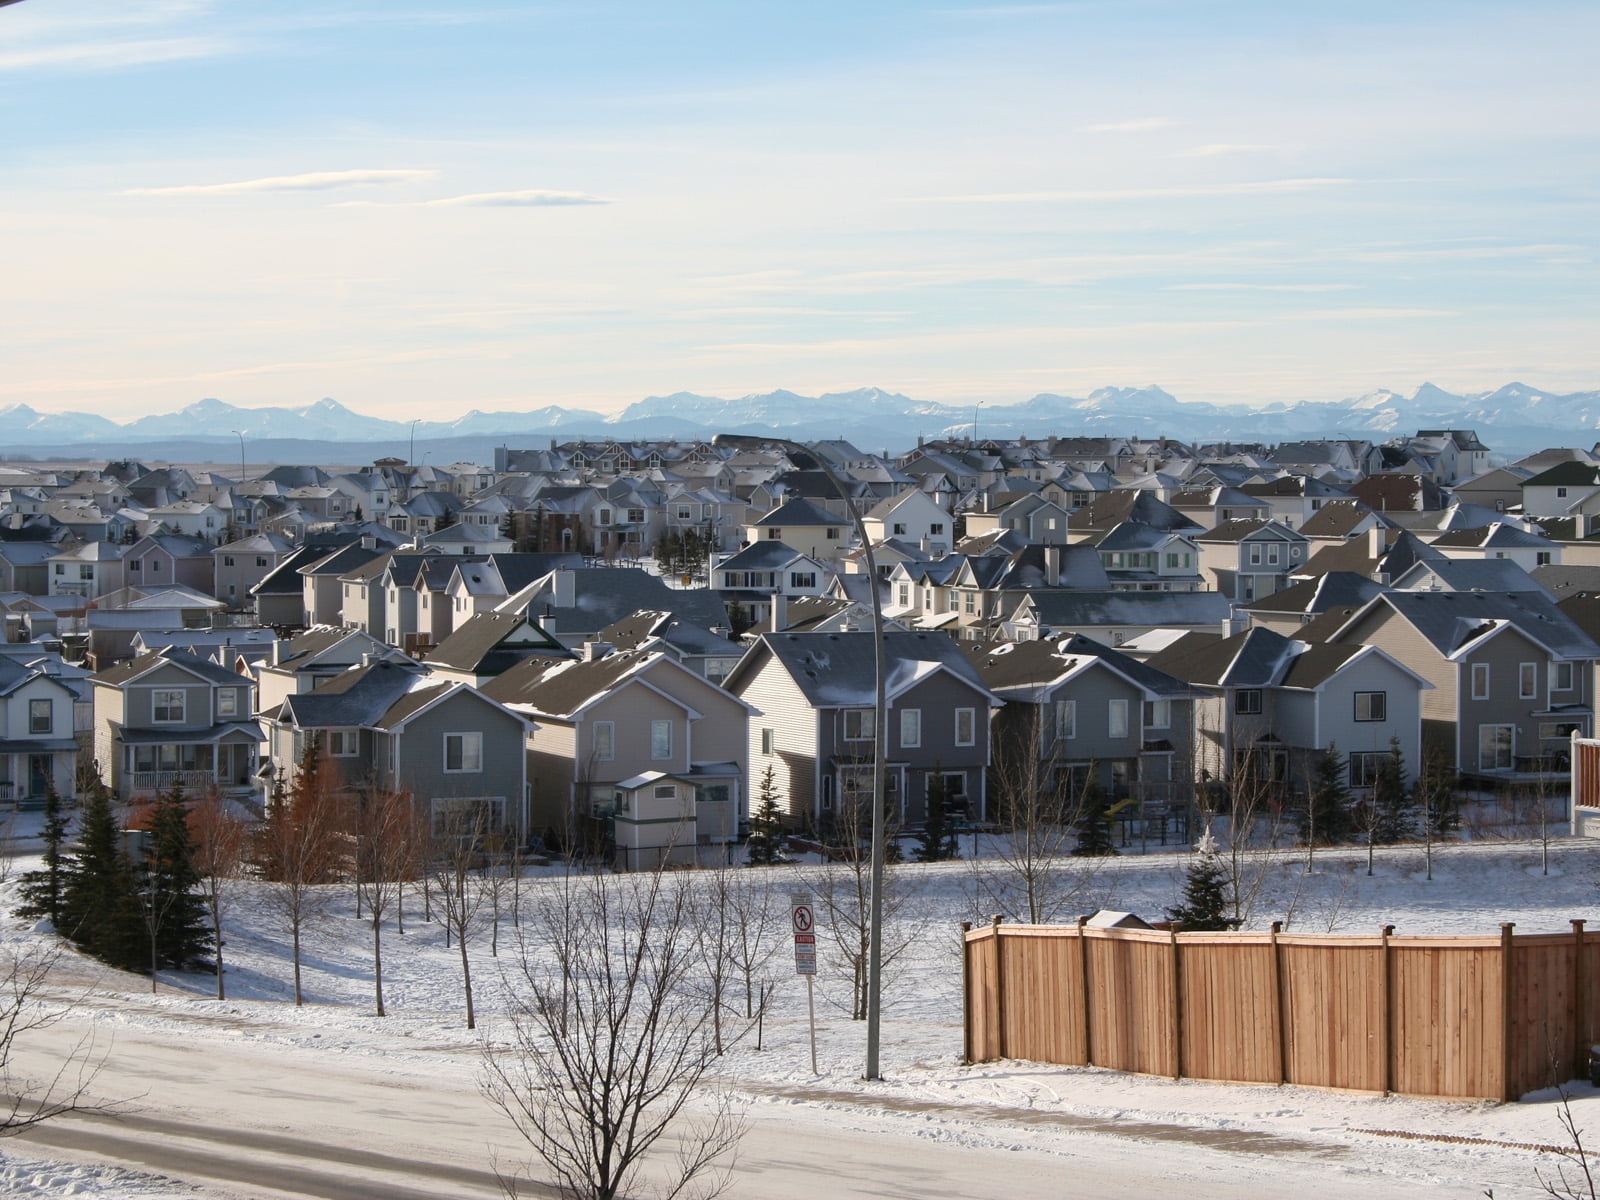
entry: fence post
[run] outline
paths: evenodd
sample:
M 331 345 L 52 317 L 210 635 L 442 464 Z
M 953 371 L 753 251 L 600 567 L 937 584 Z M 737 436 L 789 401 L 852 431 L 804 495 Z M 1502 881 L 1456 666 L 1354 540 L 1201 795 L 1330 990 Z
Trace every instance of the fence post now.
M 1395 926 L 1391 924 L 1381 926 L 1380 1005 L 1380 1068 L 1381 1090 L 1386 1095 L 1392 1091 L 1393 1071 L 1391 950 L 1390 942 Z
M 994 914 L 991 918 L 995 941 L 995 1005 L 998 1019 L 996 1029 L 996 1058 L 1003 1059 L 1007 1058 L 1005 965 L 1003 952 L 1004 940 L 1001 935 L 1002 914 Z
M 1077 927 L 1080 973 L 1080 987 L 1084 1049 L 1084 1065 L 1094 1065 L 1092 1045 L 1091 997 L 1089 983 L 1089 973 L 1086 928 L 1088 917 L 1080 915 L 1077 920 Z
M 973 1051 L 974 1034 L 973 1023 L 973 1012 L 974 1006 L 972 980 L 971 944 L 965 936 L 971 929 L 971 922 L 962 921 L 960 925 L 962 936 L 963 995 L 964 1028 L 963 1047 L 964 1064 L 970 1065 L 974 1064 Z
M 1513 974 L 1513 962 L 1514 948 L 1513 935 L 1514 923 L 1504 921 L 1501 925 L 1502 1027 L 1501 1100 L 1507 1102 L 1513 1099 L 1513 1018 L 1515 995 L 1515 982 Z
M 1175 926 L 1169 930 L 1170 958 L 1170 994 L 1172 1014 L 1171 1027 L 1171 1050 L 1173 1061 L 1172 1078 L 1176 1080 L 1182 1079 L 1182 1052 L 1183 1048 L 1180 970 L 1180 947 L 1178 939 L 1178 930 Z
M 1574 1058 L 1571 1078 L 1586 1078 L 1589 1047 L 1591 1043 L 1587 997 L 1587 975 L 1585 959 L 1585 919 L 1571 919 L 1574 937 L 1573 1002 L 1573 1038 Z
M 1284 984 L 1281 951 L 1279 940 L 1283 922 L 1275 919 L 1271 924 L 1270 931 L 1273 962 L 1273 998 L 1274 1032 L 1277 1058 L 1276 1073 L 1280 1084 L 1287 1082 L 1287 1037 L 1284 996 Z

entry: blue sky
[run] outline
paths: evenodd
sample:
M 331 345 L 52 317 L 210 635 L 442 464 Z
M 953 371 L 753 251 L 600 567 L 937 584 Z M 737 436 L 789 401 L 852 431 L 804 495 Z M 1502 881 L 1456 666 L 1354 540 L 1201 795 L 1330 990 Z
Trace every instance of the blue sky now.
M 0 402 L 134 416 L 213 396 L 241 405 L 306 403 L 322 396 L 401 418 L 557 404 L 614 410 L 649 393 L 836 390 L 874 384 L 919 398 L 969 403 L 1157 382 L 1182 398 L 1259 402 L 1326 399 L 1430 381 L 1461 391 L 1518 380 L 1557 390 L 1600 387 L 1600 302 L 1595 279 L 1600 152 L 1600 7 L 1589 3 L 1019 3 L 486 3 L 26 0 L 0 9 L 0 220 L 4 220 Z

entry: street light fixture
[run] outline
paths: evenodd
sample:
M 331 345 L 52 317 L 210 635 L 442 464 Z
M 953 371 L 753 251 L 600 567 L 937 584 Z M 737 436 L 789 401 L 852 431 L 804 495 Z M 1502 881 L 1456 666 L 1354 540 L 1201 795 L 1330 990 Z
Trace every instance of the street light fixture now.
M 713 446 L 741 449 L 761 449 L 775 446 L 797 451 L 812 458 L 843 499 L 862 546 L 869 583 L 874 655 L 874 698 L 868 956 L 865 1079 L 881 1079 L 879 1065 L 882 949 L 882 921 L 885 851 L 885 822 L 884 805 L 886 705 L 886 650 L 876 560 L 861 511 L 847 487 L 822 456 L 809 446 L 786 438 L 728 434 L 716 434 L 712 440 Z
M 411 419 L 410 426 L 410 442 L 408 458 L 408 465 L 415 469 L 415 427 L 421 418 Z
M 239 438 L 241 469 L 240 484 L 243 485 L 246 476 L 245 447 L 244 436 L 242 432 L 237 430 L 231 430 Z

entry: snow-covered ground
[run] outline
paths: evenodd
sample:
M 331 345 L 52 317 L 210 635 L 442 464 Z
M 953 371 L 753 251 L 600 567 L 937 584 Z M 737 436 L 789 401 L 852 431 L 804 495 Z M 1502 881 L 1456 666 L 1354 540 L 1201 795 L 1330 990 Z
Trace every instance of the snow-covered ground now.
M 1566 1146 L 1554 1092 L 1516 1104 L 1446 1103 L 1294 1088 L 1227 1086 L 1013 1062 L 963 1066 L 959 921 L 986 919 L 979 868 L 965 861 L 894 869 L 889 944 L 908 943 L 886 975 L 881 1082 L 862 1081 L 864 1026 L 847 1018 L 848 982 L 825 952 L 817 983 L 818 1075 L 811 1073 L 804 984 L 794 974 L 788 939 L 788 895 L 818 885 L 817 865 L 739 872 L 769 885 L 777 952 L 765 974 L 776 985 L 769 1017 L 719 1061 L 723 1076 L 749 1103 L 753 1130 L 732 1195 L 807 1195 L 806 1170 L 769 1147 L 778 1130 L 800 1131 L 825 1165 L 831 1138 L 856 1138 L 887 1175 L 953 1150 L 976 1174 L 965 1183 L 953 1164 L 919 1194 L 985 1195 L 984 1170 L 1006 1170 L 1008 1196 L 1098 1194 L 1093 1181 L 1126 1181 L 1132 1195 L 1177 1180 L 1194 1196 L 1262 1193 L 1301 1181 L 1331 1196 L 1364 1194 L 1532 1196 L 1558 1160 L 1545 1148 Z M 443 1162 L 455 1150 L 427 1146 L 427 1137 L 467 1137 L 421 1117 L 445 1097 L 456 1107 L 474 1105 L 481 1037 L 495 1038 L 503 974 L 514 958 L 517 930 L 502 927 L 499 958 L 492 956 L 487 926 L 469 944 L 482 1028 L 464 1029 L 459 956 L 438 925 L 421 921 L 421 898 L 407 897 L 406 933 L 385 929 L 385 1019 L 372 1014 L 369 926 L 356 920 L 351 891 L 338 887 L 304 941 L 305 1008 L 293 1007 L 289 951 L 258 884 L 238 884 L 227 922 L 228 1000 L 216 1001 L 210 976 L 163 974 L 154 997 L 147 982 L 69 955 L 62 960 L 46 1000 L 77 1005 L 64 1027 L 93 1037 L 107 1065 L 96 1085 L 150 1119 L 217 1119 L 247 1077 L 258 1090 L 226 1121 L 261 1136 L 342 1137 L 375 1147 L 407 1143 Z M 1282 919 L 1301 932 L 1369 932 L 1393 923 L 1399 934 L 1496 932 L 1504 920 L 1527 932 L 1567 931 L 1570 917 L 1597 918 L 1600 845 L 1558 841 L 1545 871 L 1538 843 L 1457 844 L 1436 855 L 1431 881 L 1416 850 L 1381 852 L 1369 878 L 1364 851 L 1319 852 L 1312 872 L 1291 852 L 1264 859 L 1248 927 Z M 247 1187 L 212 1170 L 169 1179 L 94 1160 L 92 1153 L 46 1136 L 3 1143 L 0 1195 L 83 1196 L 106 1200 L 305 1193 Z M 1186 854 L 1155 854 L 1104 861 L 1066 912 L 1118 908 L 1156 917 L 1177 899 Z M 276 1064 L 323 1063 L 314 1096 L 289 1096 L 290 1084 L 267 1082 Z M 1576 1122 L 1600 1132 L 1600 1095 L 1585 1082 L 1568 1087 Z M 49 930 L 6 916 L 0 938 L 15 947 L 47 939 Z M 470 1134 L 515 1155 L 515 1138 L 486 1115 Z M 856 1189 L 833 1178 L 821 1189 L 830 1195 L 888 1195 L 867 1178 Z M 17 873 L 37 860 L 14 859 L 0 901 L 9 915 Z M 35 1072 L 61 1053 L 57 1044 L 18 1063 Z M 367 1086 L 388 1086 L 393 1102 L 368 1103 Z M 202 1074 L 221 1090 L 203 1104 Z M 553 881 L 530 878 L 529 898 Z

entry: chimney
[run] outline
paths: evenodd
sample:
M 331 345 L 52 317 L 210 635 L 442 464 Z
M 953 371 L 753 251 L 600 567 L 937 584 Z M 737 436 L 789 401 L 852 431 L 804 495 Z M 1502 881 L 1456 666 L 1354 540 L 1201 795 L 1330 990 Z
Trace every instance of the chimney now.
M 367 534 L 363 534 L 360 539 L 361 548 L 365 550 L 377 550 L 377 544 L 375 535 Z
M 775 591 L 771 598 L 772 632 L 781 632 L 788 625 L 788 597 L 781 592 Z
M 1050 587 L 1060 587 L 1061 549 L 1060 545 L 1046 545 L 1044 549 L 1045 577 L 1046 585 Z
M 1249 624 L 1249 618 L 1235 615 L 1231 615 L 1220 622 L 1221 634 L 1223 638 L 1230 638 L 1244 632 Z
M 614 647 L 611 643 L 593 640 L 586 640 L 582 647 L 581 662 L 596 662 L 606 657 L 613 652 Z
M 269 663 L 273 666 L 279 665 L 288 646 L 287 639 L 275 638 L 271 645 L 269 656 Z
M 1380 524 L 1375 524 L 1368 532 L 1369 556 L 1380 560 L 1385 554 L 1387 547 L 1386 529 Z
M 575 573 L 570 569 L 558 569 L 552 573 L 552 606 L 558 608 L 575 608 Z

